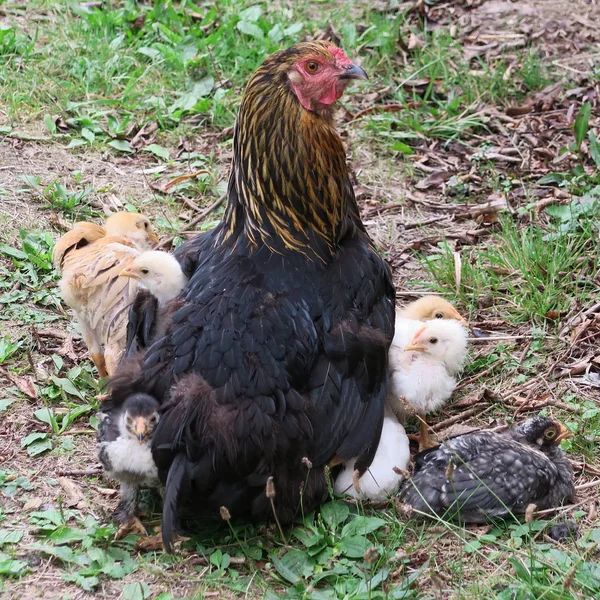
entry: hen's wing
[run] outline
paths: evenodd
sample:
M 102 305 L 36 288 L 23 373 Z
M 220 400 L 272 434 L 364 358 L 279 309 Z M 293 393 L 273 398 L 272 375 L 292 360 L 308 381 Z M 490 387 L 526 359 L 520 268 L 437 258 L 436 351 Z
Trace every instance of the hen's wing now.
M 555 465 L 542 453 L 501 436 L 488 432 L 479 432 L 456 437 L 436 448 L 417 455 L 414 477 L 408 482 L 404 498 L 406 502 L 423 512 L 458 516 L 466 522 L 482 522 L 488 518 L 523 513 L 529 504 L 538 502 L 545 497 L 558 478 L 558 471 Z
M 275 477 L 279 519 L 290 520 L 299 505 L 302 485 L 305 510 L 322 500 L 327 491 L 322 467 L 335 457 L 348 458 L 365 454 L 366 467 L 376 446 L 381 427 L 386 386 L 387 349 L 393 333 L 394 292 L 387 268 L 362 235 L 349 238 L 338 259 L 328 269 L 295 255 L 283 256 L 262 247 L 256 250 L 243 247 L 211 248 L 198 256 L 197 267 L 184 293 L 186 304 L 176 311 L 167 332 L 148 348 L 136 379 L 118 383 L 113 389 L 112 402 L 123 401 L 130 392 L 147 391 L 165 404 L 153 443 L 154 456 L 167 489 L 165 517 L 168 521 L 171 503 L 180 495 L 193 498 L 198 513 L 226 505 L 233 514 L 249 513 L 261 519 L 271 512 L 263 490 L 268 476 Z M 308 473 L 302 465 L 303 456 L 312 461 L 314 468 Z

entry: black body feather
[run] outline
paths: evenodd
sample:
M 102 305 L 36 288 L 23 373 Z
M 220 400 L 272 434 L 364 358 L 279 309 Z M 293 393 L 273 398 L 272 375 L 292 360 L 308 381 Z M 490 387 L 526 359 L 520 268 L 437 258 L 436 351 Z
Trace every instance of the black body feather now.
M 285 52 L 270 58 L 249 83 L 236 128 L 227 212 L 220 225 L 182 245 L 175 253 L 190 279 L 164 333 L 139 344 L 147 346 L 136 375 L 115 378 L 110 402 L 116 406 L 133 393 L 143 391 L 161 400 L 162 414 L 153 441 L 153 453 L 162 480 L 167 483 L 162 537 L 168 547 L 183 504 L 199 516 L 217 515 L 224 505 L 233 517 L 272 518 L 271 504 L 264 491 L 268 477 L 274 477 L 276 514 L 282 523 L 291 520 L 301 508 L 310 511 L 326 498 L 325 466 L 332 460 L 363 456 L 364 469 L 370 464 L 381 430 L 387 378 L 387 351 L 393 335 L 395 293 L 388 267 L 375 251 L 361 223 L 348 176 L 342 143 L 328 119 L 303 109 L 277 70 L 294 56 Z M 262 106 L 254 96 L 262 89 L 273 90 L 274 99 Z M 144 330 L 147 316 L 137 313 L 132 335 Z M 326 52 L 327 43 L 303 44 Z M 263 155 L 269 167 L 258 168 Z M 305 456 L 313 465 L 309 471 L 303 462 Z

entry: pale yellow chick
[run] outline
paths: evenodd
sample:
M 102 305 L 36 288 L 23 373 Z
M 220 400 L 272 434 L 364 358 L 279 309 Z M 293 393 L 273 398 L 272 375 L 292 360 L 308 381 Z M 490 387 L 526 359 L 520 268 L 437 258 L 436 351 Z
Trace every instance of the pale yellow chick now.
M 137 293 L 137 280 L 119 277 L 120 272 L 145 250 L 157 242 L 158 238 L 147 217 L 137 213 L 119 212 L 110 216 L 103 227 L 90 223 L 76 223 L 73 229 L 58 240 L 53 253 L 54 266 L 62 275 L 60 286 L 64 302 L 74 310 L 85 342 L 101 377 L 114 374 L 125 345 L 129 308 Z
M 457 340 L 457 344 L 452 344 L 453 348 L 461 347 L 464 341 L 465 355 L 459 350 L 461 365 L 466 355 L 466 321 L 454 307 L 446 300 L 440 296 L 428 295 L 417 300 L 396 311 L 395 334 L 389 352 L 389 367 L 390 375 L 387 402 L 389 406 L 400 421 L 404 422 L 407 411 L 414 412 L 419 412 L 423 415 L 430 410 L 418 410 L 420 402 L 416 401 L 414 394 L 409 393 L 411 400 L 406 397 L 402 390 L 407 388 L 398 383 L 406 380 L 406 361 L 415 360 L 415 352 L 406 352 L 406 347 L 413 342 L 416 334 L 422 331 L 425 322 L 447 321 L 460 324 L 459 328 L 452 326 L 442 326 L 442 331 L 453 331 Z M 453 381 L 452 385 L 441 374 L 438 382 L 442 389 L 433 395 L 443 396 L 446 401 L 457 383 L 453 378 L 456 374 L 453 369 L 450 377 Z M 421 449 L 431 445 L 429 438 L 426 420 L 421 417 L 420 428 L 420 434 L 417 438 Z M 451 388 L 448 394 L 443 391 Z M 409 384 L 408 389 L 413 389 Z

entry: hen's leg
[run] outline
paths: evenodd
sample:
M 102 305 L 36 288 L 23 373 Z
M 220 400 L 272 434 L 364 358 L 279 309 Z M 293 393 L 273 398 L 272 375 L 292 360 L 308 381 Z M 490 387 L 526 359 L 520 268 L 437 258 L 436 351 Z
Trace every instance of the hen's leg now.
M 114 539 L 121 539 L 131 532 L 136 532 L 142 535 L 147 535 L 147 531 L 139 519 L 136 515 L 138 492 L 138 486 L 130 484 L 121 483 L 120 495 L 121 499 L 113 515 L 114 519 L 120 526 Z

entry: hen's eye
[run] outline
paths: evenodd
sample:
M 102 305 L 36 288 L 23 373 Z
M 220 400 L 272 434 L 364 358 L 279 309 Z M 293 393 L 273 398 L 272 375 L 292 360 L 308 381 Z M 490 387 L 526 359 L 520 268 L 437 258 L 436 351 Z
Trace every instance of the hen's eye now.
M 556 430 L 552 429 L 548 429 L 544 434 L 544 437 L 547 439 L 551 440 L 555 438 L 556 434 Z
M 140 271 L 143 275 L 147 275 L 149 273 L 149 269 L 145 268 L 141 268 Z
M 435 313 L 435 318 L 438 319 L 442 319 L 444 315 L 442 313 L 438 312 L 439 313 Z
M 436 344 L 438 342 L 438 338 L 435 337 L 431 337 L 433 338 L 429 338 L 431 339 L 429 340 L 431 344 Z
M 318 71 L 319 67 L 319 63 L 318 63 L 314 61 L 310 61 L 306 63 L 306 70 L 310 73 L 314 73 Z

